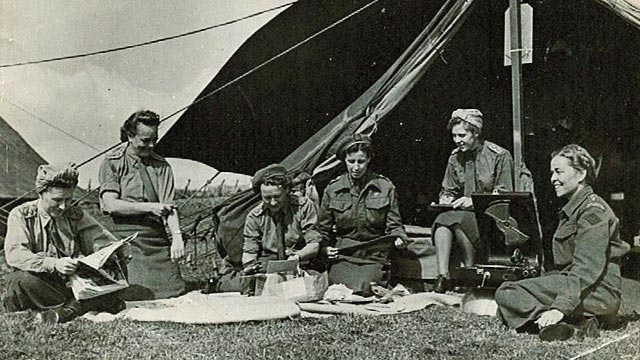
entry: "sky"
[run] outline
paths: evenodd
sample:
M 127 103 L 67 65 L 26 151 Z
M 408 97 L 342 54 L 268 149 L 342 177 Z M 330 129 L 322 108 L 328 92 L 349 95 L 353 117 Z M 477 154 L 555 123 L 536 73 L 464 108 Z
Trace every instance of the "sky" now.
M 29 144 L 47 161 L 80 163 L 119 141 L 119 127 L 130 114 L 141 109 L 152 109 L 164 117 L 191 103 L 245 40 L 284 9 L 282 8 L 247 20 L 194 35 L 138 48 L 77 59 L 0 69 L 0 116 L 22 135 Z M 291 0 L 193 0 L 181 2 L 172 0 L 139 1 L 117 0 L 71 0 L 65 1 L 33 0 L 26 1 L 0 0 L 0 65 L 63 56 L 112 48 L 179 34 L 235 19 L 291 2 Z M 191 178 L 193 186 L 200 186 L 217 171 L 212 168 L 192 161 L 169 159 L 176 176 L 176 186 L 182 187 Z M 90 178 L 93 184 L 97 184 L 98 159 L 80 168 L 80 185 L 85 186 Z M 179 117 L 175 116 L 160 127 L 161 137 Z M 73 136 L 68 136 L 41 121 L 37 117 L 52 124 Z

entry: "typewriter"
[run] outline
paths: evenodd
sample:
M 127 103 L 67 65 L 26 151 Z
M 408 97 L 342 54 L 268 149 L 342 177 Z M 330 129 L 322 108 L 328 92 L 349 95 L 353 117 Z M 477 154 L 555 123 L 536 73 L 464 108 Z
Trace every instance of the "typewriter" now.
M 511 192 L 513 193 L 490 194 L 476 193 L 472 194 L 475 215 L 480 235 L 481 249 L 476 257 L 476 264 L 472 266 L 465 266 L 456 268 L 454 274 L 457 283 L 466 286 L 482 288 L 496 288 L 506 281 L 515 281 L 540 276 L 543 261 L 542 234 L 534 195 L 528 192 Z

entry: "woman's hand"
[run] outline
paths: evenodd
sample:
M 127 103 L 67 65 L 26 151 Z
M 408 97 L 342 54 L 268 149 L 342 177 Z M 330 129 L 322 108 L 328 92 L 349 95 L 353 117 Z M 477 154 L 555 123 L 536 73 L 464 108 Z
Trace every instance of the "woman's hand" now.
M 407 248 L 407 244 L 405 242 L 402 238 L 398 237 L 399 238 L 396 238 L 394 242 L 394 246 L 399 249 L 405 249 Z
M 157 203 L 144 203 L 147 208 L 147 212 L 151 214 L 160 217 L 165 218 L 170 214 L 171 214 L 174 208 L 173 206 L 169 204 Z
M 173 237 L 171 245 L 171 257 L 172 261 L 178 261 L 184 257 L 184 243 L 182 238 L 182 234 L 176 233 L 177 234 L 173 234 Z
M 338 253 L 338 248 L 329 246 L 325 248 L 325 252 L 328 258 L 330 259 L 334 259 L 337 257 Z
M 540 317 L 534 322 L 540 327 L 538 328 L 543 328 L 547 326 L 556 324 L 560 322 L 564 318 L 564 314 L 560 311 L 556 309 L 552 309 L 547 311 L 546 311 L 540 315 Z
M 71 275 L 76 272 L 77 266 L 77 259 L 73 259 L 69 257 L 65 257 L 56 259 L 54 266 L 56 271 L 61 274 L 66 276 Z
M 472 199 L 469 197 L 462 197 L 453 201 L 452 205 L 454 209 L 460 209 L 467 210 L 472 208 L 473 206 Z

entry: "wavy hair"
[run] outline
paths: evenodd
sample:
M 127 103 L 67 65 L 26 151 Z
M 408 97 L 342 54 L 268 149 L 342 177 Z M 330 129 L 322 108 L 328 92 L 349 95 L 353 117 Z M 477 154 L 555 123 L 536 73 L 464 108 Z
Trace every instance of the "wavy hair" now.
M 561 156 L 569 160 L 570 166 L 579 171 L 585 171 L 586 175 L 585 182 L 590 185 L 594 183 L 597 177 L 596 170 L 596 162 L 586 149 L 576 144 L 570 144 L 565 146 L 561 149 L 553 152 L 551 157 Z

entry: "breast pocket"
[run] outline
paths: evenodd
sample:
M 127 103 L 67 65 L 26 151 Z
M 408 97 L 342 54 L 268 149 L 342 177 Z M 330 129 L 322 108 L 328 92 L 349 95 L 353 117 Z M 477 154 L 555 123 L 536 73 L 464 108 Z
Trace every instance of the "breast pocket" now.
M 388 196 L 377 196 L 375 197 L 369 197 L 365 199 L 366 214 L 368 223 L 374 227 L 384 229 L 386 225 L 386 219 L 389 208 L 390 201 Z
M 570 239 L 574 237 L 577 231 L 577 225 L 573 222 L 568 222 L 559 226 L 554 234 L 554 239 L 559 242 L 565 242 Z
M 349 227 L 350 224 L 353 224 L 353 218 L 350 210 L 352 206 L 351 200 L 347 198 L 337 198 L 330 201 L 329 207 L 334 216 L 336 224 L 335 224 L 338 229 L 343 229 Z

